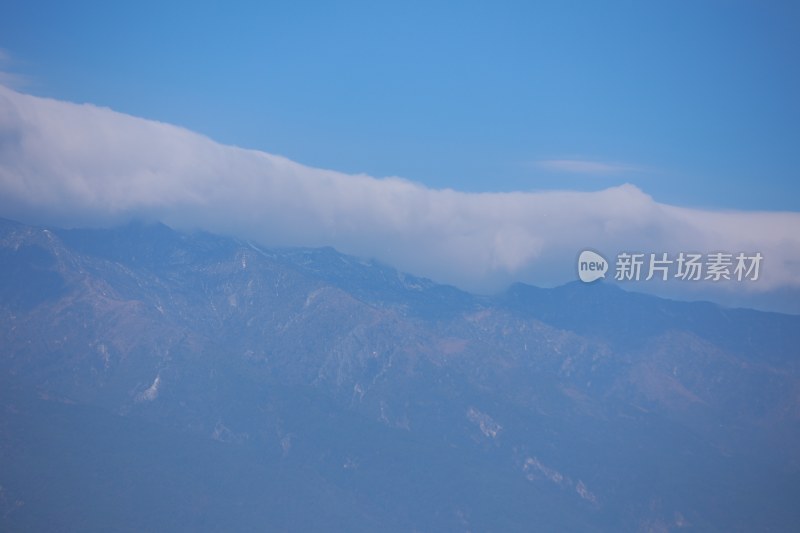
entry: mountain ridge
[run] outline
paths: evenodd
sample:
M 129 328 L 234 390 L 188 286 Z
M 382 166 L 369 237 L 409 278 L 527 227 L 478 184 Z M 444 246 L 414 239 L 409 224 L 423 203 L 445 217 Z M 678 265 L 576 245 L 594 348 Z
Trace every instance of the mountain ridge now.
M 40 435 L 48 430 L 34 421 L 55 401 L 77 425 L 74 441 L 97 447 L 87 430 L 95 421 L 81 409 L 98 409 L 110 416 L 103 424 L 126 429 L 145 423 L 171 452 L 146 464 L 169 473 L 174 482 L 208 474 L 203 491 L 171 496 L 175 509 L 190 509 L 192 497 L 217 501 L 216 518 L 234 513 L 237 503 L 213 488 L 212 480 L 239 488 L 222 473 L 176 467 L 180 447 L 219 443 L 219 460 L 241 471 L 283 471 L 302 495 L 284 518 L 270 511 L 282 529 L 300 529 L 302 509 L 323 509 L 334 518 L 343 508 L 389 530 L 528 530 L 531 523 L 569 531 L 616 530 L 739 530 L 770 524 L 787 532 L 800 522 L 792 506 L 778 503 L 799 484 L 800 388 L 797 351 L 800 317 L 724 308 L 712 304 L 672 301 L 631 293 L 603 283 L 543 289 L 519 284 L 497 296 L 477 296 L 327 249 L 270 249 L 223 236 L 179 233 L 163 225 L 134 224 L 111 230 L 64 230 L 0 223 L 2 382 L 12 394 L 4 400 L 3 427 L 19 427 L 26 415 Z M 21 473 L 0 485 L 28 506 L 7 508 L 4 525 L 16 530 L 65 496 L 57 491 L 40 500 Z M 8 461 L 18 457 L 29 433 L 3 431 L 0 446 Z M 131 472 L 108 490 L 140 492 L 144 488 Z M 279 494 L 265 482 L 244 475 L 250 491 Z M 236 523 L 254 525 L 267 516 L 251 507 Z M 765 495 L 742 500 L 738 486 L 754 487 Z M 83 457 L 88 473 L 103 465 Z M 340 517 L 341 530 L 359 529 Z M 36 455 L 27 467 L 36 473 Z

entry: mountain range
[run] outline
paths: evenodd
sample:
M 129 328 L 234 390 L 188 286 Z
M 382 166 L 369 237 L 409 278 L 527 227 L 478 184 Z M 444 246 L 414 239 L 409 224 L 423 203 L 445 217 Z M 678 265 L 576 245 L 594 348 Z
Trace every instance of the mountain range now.
M 0 219 L 0 530 L 18 531 L 797 531 L 800 525 L 800 316 L 722 307 L 711 303 L 674 301 L 623 290 L 606 282 L 572 283 L 549 290 L 517 283 L 498 295 L 475 295 L 328 248 L 271 248 L 225 236 L 179 232 L 161 224 L 134 223 L 111 229 L 48 229 Z

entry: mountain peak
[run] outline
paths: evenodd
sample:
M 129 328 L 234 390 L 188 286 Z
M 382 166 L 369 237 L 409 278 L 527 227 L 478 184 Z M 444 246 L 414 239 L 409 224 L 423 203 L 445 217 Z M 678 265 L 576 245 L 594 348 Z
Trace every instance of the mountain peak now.
M 721 308 L 710 304 L 671 301 L 626 291 L 608 283 L 573 283 L 550 289 L 515 283 L 504 294 L 484 298 L 329 249 L 272 249 L 208 234 L 183 234 L 162 225 L 135 224 L 112 230 L 48 230 L 20 225 L 0 241 L 0 402 L 0 473 L 0 529 L 47 529 L 36 517 L 77 513 L 80 529 L 108 530 L 96 508 L 104 496 L 124 503 L 132 493 L 144 499 L 125 511 L 109 505 L 110 520 L 144 530 L 163 529 L 176 516 L 195 516 L 198 502 L 212 501 L 225 520 L 193 524 L 192 530 L 251 529 L 268 522 L 290 530 L 313 509 L 329 521 L 340 515 L 355 517 L 343 530 L 369 523 L 388 531 L 464 528 L 513 530 L 534 523 L 553 530 L 633 530 L 680 516 L 702 528 L 711 523 L 723 530 L 792 523 L 795 507 L 774 505 L 785 495 L 774 487 L 795 487 L 800 433 L 797 394 L 800 317 Z M 285 501 L 287 486 L 297 507 L 265 510 L 263 501 Z M 167 487 L 151 502 L 153 471 Z M 766 500 L 741 498 L 740 486 L 750 487 Z

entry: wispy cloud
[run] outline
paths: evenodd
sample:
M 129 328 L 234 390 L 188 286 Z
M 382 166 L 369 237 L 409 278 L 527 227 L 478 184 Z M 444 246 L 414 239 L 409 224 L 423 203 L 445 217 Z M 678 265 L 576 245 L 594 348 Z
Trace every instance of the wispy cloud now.
M 642 170 L 636 166 L 577 159 L 549 159 L 536 161 L 537 166 L 544 169 L 552 171 L 580 174 L 601 175 L 619 175 Z
M 308 167 L 275 155 L 223 145 L 180 127 L 134 117 L 91 105 L 81 105 L 34 97 L 0 87 L 0 215 L 32 222 L 71 225 L 108 225 L 135 216 L 159 219 L 178 228 L 198 228 L 239 236 L 270 245 L 334 246 L 344 252 L 380 259 L 404 270 L 479 291 L 496 290 L 514 279 L 549 285 L 575 279 L 575 261 L 580 250 L 588 246 L 611 255 L 621 251 L 760 251 L 765 258 L 762 279 L 745 287 L 753 292 L 800 286 L 800 214 L 788 212 L 723 212 L 685 208 L 659 203 L 633 185 L 623 185 L 596 192 L 553 191 L 549 192 L 473 193 L 433 189 L 399 178 L 376 178 Z
M 30 85 L 30 78 L 25 75 L 13 72 L 13 67 L 16 62 L 14 60 L 12 56 L 7 50 L 0 48 L 0 85 L 17 89 L 21 89 Z

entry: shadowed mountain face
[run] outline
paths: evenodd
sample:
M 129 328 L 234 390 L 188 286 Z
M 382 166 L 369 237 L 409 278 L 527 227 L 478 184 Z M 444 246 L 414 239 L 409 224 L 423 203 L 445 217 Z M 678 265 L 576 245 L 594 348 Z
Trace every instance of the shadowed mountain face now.
M 479 297 L 326 249 L 271 249 L 208 234 L 182 235 L 164 226 L 136 224 L 114 230 L 45 230 L 4 221 L 0 222 L 0 530 L 179 531 L 796 531 L 800 524 L 800 317 L 665 300 L 628 292 L 600 283 L 543 289 L 518 284 L 497 297 Z

